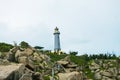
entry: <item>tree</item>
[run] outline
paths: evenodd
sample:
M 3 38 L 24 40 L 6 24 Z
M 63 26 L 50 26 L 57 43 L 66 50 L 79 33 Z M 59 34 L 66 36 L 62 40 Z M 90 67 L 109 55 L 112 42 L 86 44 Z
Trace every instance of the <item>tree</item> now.
M 28 48 L 29 46 L 29 44 L 27 42 L 23 41 L 20 43 L 21 48 Z
M 43 49 L 45 47 L 36 46 L 33 48 L 38 49 Z
M 75 56 L 79 53 L 74 51 L 73 51 L 69 53 L 71 54 L 69 55 L 75 55 Z

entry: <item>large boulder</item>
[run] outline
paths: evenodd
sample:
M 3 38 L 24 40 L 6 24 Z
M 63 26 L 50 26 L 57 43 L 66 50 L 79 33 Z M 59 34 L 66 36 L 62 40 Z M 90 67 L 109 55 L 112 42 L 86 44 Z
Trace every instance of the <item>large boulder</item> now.
M 44 60 L 49 61 L 50 59 L 50 57 L 45 54 L 41 54 L 38 56 Z
M 101 80 L 102 78 L 101 74 L 99 73 L 101 72 L 97 72 L 96 74 L 95 72 L 94 79 L 97 80 Z
M 25 66 L 22 64 L 12 64 L 10 65 L 5 65 L 7 66 L 1 65 L 0 66 L 0 80 L 19 80 L 19 79 L 24 73 Z
M 10 61 L 15 62 L 15 53 L 13 53 L 10 51 L 7 56 L 7 59 Z
M 41 74 L 39 72 L 35 72 L 32 76 L 33 80 L 43 80 Z
M 111 72 L 103 71 L 101 73 L 102 76 L 111 77 L 109 78 L 113 77 L 113 74 Z
M 33 51 L 31 48 L 27 48 L 22 51 L 20 50 L 17 50 L 15 54 L 15 58 L 23 56 L 28 56 L 32 55 Z
M 10 62 L 6 59 L 0 59 L 0 65 L 10 65 Z
M 90 69 L 95 71 L 96 70 L 100 68 L 100 65 L 99 65 L 94 62 L 93 61 L 89 67 Z
M 82 80 L 82 75 L 78 72 L 74 71 L 76 72 L 63 73 L 58 73 L 59 80 Z
M 34 52 L 36 53 L 33 53 L 33 57 L 34 55 L 33 60 L 39 63 L 42 61 L 43 61 L 43 60 L 38 53 Z
M 117 79 L 120 80 L 120 75 L 119 76 L 118 74 Z
M 33 51 L 34 52 L 31 48 L 28 48 L 24 50 L 25 55 L 29 56 L 32 55 Z
M 62 60 L 70 62 L 71 60 L 70 61 L 70 56 L 67 56 Z
M 32 79 L 31 75 L 27 74 L 25 74 L 18 80 L 32 80 Z
M 22 57 L 18 57 L 18 62 L 21 63 L 27 64 L 28 62 L 28 58 L 25 56 L 20 56 Z

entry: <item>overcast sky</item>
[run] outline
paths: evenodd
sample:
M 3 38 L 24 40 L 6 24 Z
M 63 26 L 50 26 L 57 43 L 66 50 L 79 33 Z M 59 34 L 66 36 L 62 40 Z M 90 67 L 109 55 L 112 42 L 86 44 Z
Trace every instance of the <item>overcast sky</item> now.
M 15 41 L 20 44 L 20 41 L 27 41 L 30 45 L 34 46 L 36 45 L 45 47 L 45 49 L 53 50 L 54 48 L 54 38 L 53 33 L 56 26 L 58 27 L 61 33 L 60 35 L 61 41 L 61 46 L 62 50 L 67 52 L 70 51 L 79 51 L 79 54 L 88 53 L 88 54 L 97 53 L 103 53 L 110 52 L 114 51 L 116 54 L 120 55 L 120 0 L 0 0 L 0 42 L 4 42 L 13 43 L 13 41 Z

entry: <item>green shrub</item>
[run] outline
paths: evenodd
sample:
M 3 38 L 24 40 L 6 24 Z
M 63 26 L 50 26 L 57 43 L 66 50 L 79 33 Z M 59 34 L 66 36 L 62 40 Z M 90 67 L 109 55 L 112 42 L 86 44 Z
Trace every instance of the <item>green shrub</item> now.
M 78 53 L 79 52 L 72 51 L 68 54 L 76 56 Z
M 52 62 L 54 62 L 64 58 L 68 55 L 66 54 L 61 54 L 61 55 L 49 53 L 49 54 L 46 55 L 50 56 Z
M 45 47 L 38 46 L 33 47 L 36 49 L 43 49 Z
M 71 61 L 79 65 L 80 66 L 86 65 L 88 62 L 86 55 L 77 56 L 73 55 L 70 56 Z
M 89 79 L 94 79 L 94 73 L 92 73 L 90 69 L 86 68 L 85 70 L 84 68 L 84 73 L 86 74 Z
M 20 43 L 21 48 L 28 48 L 29 46 L 29 44 L 27 42 L 23 41 Z
M 13 45 L 5 43 L 0 43 L 0 52 L 7 52 L 14 47 L 13 46 Z
M 48 76 L 44 76 L 43 79 L 46 80 L 50 80 L 49 76 L 47 75 Z

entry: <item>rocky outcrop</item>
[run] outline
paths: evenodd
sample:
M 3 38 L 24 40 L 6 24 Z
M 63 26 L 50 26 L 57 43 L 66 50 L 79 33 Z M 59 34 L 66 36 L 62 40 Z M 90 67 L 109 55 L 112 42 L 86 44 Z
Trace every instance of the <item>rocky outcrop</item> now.
M 22 63 L 27 66 L 29 66 L 30 69 L 34 71 L 36 70 L 36 65 L 37 67 L 37 68 L 41 68 L 41 66 L 48 67 L 47 63 L 50 59 L 48 56 L 39 52 L 33 48 L 32 47 L 24 48 L 25 49 L 18 47 L 11 49 L 9 53 L 8 54 L 8 60 L 13 62 Z
M 58 61 L 52 62 L 50 61 L 50 57 L 49 57 L 45 54 L 42 53 L 31 47 L 26 48 L 22 48 L 18 46 L 15 47 L 9 51 L 8 56 L 7 54 L 7 59 L 0 59 L 0 80 L 54 80 L 52 79 L 57 80 L 120 80 L 120 59 L 118 60 L 96 60 L 92 60 L 84 65 L 85 64 L 82 64 L 79 66 L 71 61 L 70 56 L 70 55 L 66 57 L 65 58 Z M 89 79 L 90 77 L 91 79 Z M 92 78 L 91 77 L 92 75 Z
M 63 69 L 64 67 L 65 72 L 69 72 L 76 71 L 78 67 L 78 65 L 70 61 L 70 56 L 69 56 L 65 57 L 65 58 L 58 61 L 57 60 L 57 64 L 62 66 Z
M 113 74 L 111 72 L 103 71 L 101 73 L 102 76 L 111 77 L 113 77 Z
M 5 65 L 7 66 L 1 65 L 0 66 L 0 80 L 19 80 L 19 79 L 24 73 L 25 66 L 22 64 L 11 64 L 9 65 Z
M 58 73 L 58 76 L 59 80 L 82 80 L 82 76 L 81 78 L 82 75 L 78 72 L 70 72 L 68 73 Z
M 8 63 L 9 61 L 10 63 L 13 62 L 19 64 L 23 64 L 25 68 L 23 71 L 25 71 L 23 72 L 25 73 L 20 76 L 19 77 L 20 80 L 42 80 L 42 76 L 41 75 L 44 75 L 44 69 L 48 69 L 49 67 L 48 62 L 49 64 L 50 59 L 47 55 L 43 54 L 31 47 L 26 48 L 14 47 L 14 48 L 10 50 L 7 56 Z M 19 80 L 17 79 L 12 79 L 15 80 Z M 37 72 L 38 71 L 40 72 Z M 40 73 L 41 71 L 41 74 Z
M 90 62 L 89 69 L 90 69 L 93 74 L 94 72 L 94 79 L 97 80 L 119 80 L 120 79 L 119 75 L 120 77 L 120 72 L 119 74 L 120 70 L 120 67 L 117 61 L 118 60 L 94 60 L 94 62 L 93 60 L 91 64 Z
M 32 79 L 31 75 L 27 74 L 25 74 L 18 80 L 32 80 Z
M 78 65 L 70 61 L 70 56 L 69 56 L 65 57 L 65 58 L 58 61 L 56 63 L 54 66 L 55 67 L 51 70 L 54 70 L 54 73 L 57 74 L 58 80 L 82 80 L 83 78 L 83 74 L 79 72 L 81 71 L 79 70 L 78 69 Z
M 27 68 L 27 66 L 26 68 L 24 64 L 20 64 L 12 63 L 8 65 L 0 65 L 0 80 L 42 80 L 41 75 L 39 72 L 34 72 Z
M 57 61 L 57 63 L 65 66 L 66 65 L 70 63 L 67 61 Z
M 9 65 L 11 63 L 6 59 L 0 59 L 0 65 Z

